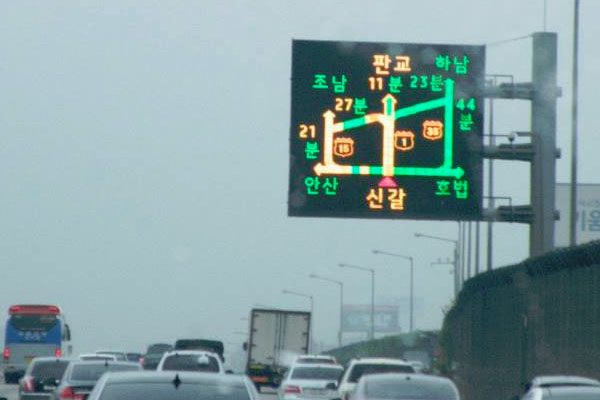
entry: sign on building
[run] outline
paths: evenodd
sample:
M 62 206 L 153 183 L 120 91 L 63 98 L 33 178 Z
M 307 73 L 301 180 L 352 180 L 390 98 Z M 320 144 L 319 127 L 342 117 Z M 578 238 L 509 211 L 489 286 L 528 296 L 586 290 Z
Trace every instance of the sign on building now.
M 436 219 L 477 219 L 481 217 L 482 177 L 483 94 L 485 47 L 481 46 L 347 42 L 294 40 L 292 51 L 292 96 L 290 148 L 291 152 L 288 211 L 289 216 Z
M 584 243 L 595 240 L 600 240 L 600 184 L 577 184 L 577 211 L 576 230 L 577 244 Z M 568 246 L 570 239 L 570 191 L 571 185 L 568 183 L 557 183 L 556 188 L 556 207 L 560 214 L 560 218 L 555 224 L 555 246 L 560 247 Z

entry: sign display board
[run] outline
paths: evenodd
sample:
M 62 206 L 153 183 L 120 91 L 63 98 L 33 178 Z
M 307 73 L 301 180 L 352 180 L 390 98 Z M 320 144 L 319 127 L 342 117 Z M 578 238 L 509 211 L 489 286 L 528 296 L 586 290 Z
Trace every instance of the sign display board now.
M 343 332 L 369 332 L 371 325 L 371 305 L 345 305 L 343 308 Z M 374 320 L 375 324 L 375 332 L 400 332 L 398 317 L 398 306 L 375 306 Z
M 292 94 L 288 214 L 292 216 L 436 219 L 481 219 L 483 99 L 485 47 L 476 46 L 317 41 L 294 40 L 292 51 Z
M 577 184 L 577 219 L 576 230 L 577 244 L 580 244 L 595 240 L 600 240 L 600 184 Z M 555 224 L 555 246 L 562 247 L 569 245 L 570 219 L 570 189 L 571 185 L 567 183 L 557 183 L 556 188 L 556 207 L 560 214 L 560 218 Z

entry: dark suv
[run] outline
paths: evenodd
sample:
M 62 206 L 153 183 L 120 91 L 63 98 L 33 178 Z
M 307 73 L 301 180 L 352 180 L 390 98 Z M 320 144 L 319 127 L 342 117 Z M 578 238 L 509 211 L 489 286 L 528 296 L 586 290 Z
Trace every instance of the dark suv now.
M 143 368 L 149 370 L 155 370 L 157 367 L 164 353 L 173 350 L 172 344 L 160 343 L 149 345 L 146 354 L 139 360 Z

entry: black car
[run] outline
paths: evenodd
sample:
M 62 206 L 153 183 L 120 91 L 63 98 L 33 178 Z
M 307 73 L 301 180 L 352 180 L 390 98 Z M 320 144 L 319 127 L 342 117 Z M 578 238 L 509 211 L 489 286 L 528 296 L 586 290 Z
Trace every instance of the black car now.
M 155 370 L 159 363 L 162 358 L 163 354 L 172 350 L 173 350 L 173 345 L 165 343 L 157 343 L 149 346 L 145 355 L 139 361 L 143 368 L 149 370 Z
M 127 359 L 127 361 L 132 362 L 138 362 L 138 364 L 143 356 L 141 353 L 129 352 L 126 353 Z
M 58 386 L 69 363 L 68 359 L 49 357 L 39 357 L 33 359 L 27 368 L 24 377 L 20 380 L 19 387 L 19 400 L 38 400 L 49 399 L 52 391 Z

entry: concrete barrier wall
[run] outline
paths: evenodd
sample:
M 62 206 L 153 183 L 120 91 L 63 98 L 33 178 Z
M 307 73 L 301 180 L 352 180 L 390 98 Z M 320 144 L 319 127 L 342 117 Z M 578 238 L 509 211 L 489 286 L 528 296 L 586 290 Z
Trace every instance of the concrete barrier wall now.
M 446 314 L 440 340 L 443 352 L 442 369 L 455 380 L 464 398 L 468 400 L 505 400 L 516 394 L 522 393 L 523 384 L 535 376 L 546 374 L 570 374 L 600 378 L 600 242 L 592 242 L 578 247 L 558 250 L 540 257 L 529 259 L 517 265 L 497 269 L 480 275 L 466 282 L 454 305 Z

